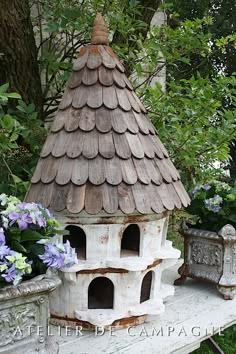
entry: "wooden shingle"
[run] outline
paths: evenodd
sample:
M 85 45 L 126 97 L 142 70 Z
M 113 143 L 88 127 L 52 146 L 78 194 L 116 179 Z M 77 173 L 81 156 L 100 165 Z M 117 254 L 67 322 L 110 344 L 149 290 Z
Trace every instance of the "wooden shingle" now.
M 111 111 L 108 109 L 104 107 L 100 107 L 102 108 L 96 110 L 96 126 L 97 130 L 101 132 L 101 133 L 105 133 L 110 131 L 112 127 L 111 115 Z
M 114 80 L 112 75 L 112 71 L 108 69 L 107 69 L 103 66 L 101 66 L 98 71 L 99 78 L 99 82 L 104 86 L 111 86 L 113 84 Z
M 72 107 L 71 106 L 69 110 L 68 108 L 68 113 L 65 122 L 64 127 L 67 132 L 69 132 L 77 130 L 79 126 L 80 122 L 80 121 L 82 114 L 81 114 L 86 107 L 85 107 L 81 110 L 77 110 Z
M 75 131 L 69 134 L 70 136 L 66 154 L 67 154 L 68 157 L 72 159 L 80 156 L 83 150 L 84 142 L 86 133 L 78 129 L 78 130 Z
M 105 134 L 99 133 L 99 154 L 104 158 L 108 159 L 112 158 L 115 154 L 115 147 L 114 145 L 112 132 L 109 132 Z
M 98 74 L 97 70 L 91 70 L 86 67 L 82 70 L 82 83 L 85 85 L 89 85 L 87 86 L 94 85 L 98 80 Z
M 86 106 L 85 105 L 81 111 L 78 124 L 78 127 L 82 130 L 87 132 L 93 130 L 95 126 L 95 110 L 92 109 Z
M 83 70 L 79 70 L 81 71 L 76 72 L 78 71 L 73 71 L 73 72 L 69 80 L 68 81 L 68 87 L 72 89 L 77 87 L 81 84 L 82 80 L 82 76 Z
M 72 184 L 74 184 L 80 186 L 86 184 L 87 180 L 88 182 L 89 173 L 88 168 L 89 160 L 85 158 L 82 156 L 78 157 L 80 158 L 75 159 L 72 172 L 71 179 Z

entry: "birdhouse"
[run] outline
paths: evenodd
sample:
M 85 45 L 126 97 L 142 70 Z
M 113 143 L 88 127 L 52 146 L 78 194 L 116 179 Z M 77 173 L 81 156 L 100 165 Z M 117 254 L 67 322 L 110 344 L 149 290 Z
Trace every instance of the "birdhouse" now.
M 159 139 L 142 103 L 136 95 L 130 82 L 126 76 L 124 67 L 108 44 L 107 30 L 102 16 L 98 14 L 95 20 L 92 35 L 91 44 L 82 48 L 74 64 L 72 75 L 68 82 L 50 131 L 42 150 L 26 200 L 38 202 L 44 206 L 50 208 L 69 232 L 63 239 L 68 239 L 77 252 L 79 261 L 77 265 L 59 272 L 63 284 L 52 294 L 50 306 L 53 322 L 59 324 L 81 325 L 88 327 L 113 325 L 119 327 L 140 324 L 149 315 L 157 315 L 164 311 L 163 299 L 174 293 L 174 288 L 161 283 L 162 271 L 175 263 L 180 254 L 166 238 L 168 223 L 168 212 L 175 208 L 179 209 L 189 204 L 189 198 L 181 182 L 180 177 L 169 157 L 166 149 Z

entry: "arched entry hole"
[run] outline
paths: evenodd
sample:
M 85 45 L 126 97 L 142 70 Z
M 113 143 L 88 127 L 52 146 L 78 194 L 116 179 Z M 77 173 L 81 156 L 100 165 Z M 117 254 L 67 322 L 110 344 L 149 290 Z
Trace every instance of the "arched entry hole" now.
M 96 277 L 90 284 L 88 290 L 88 308 L 91 309 L 109 309 L 113 308 L 114 294 L 114 286 L 111 280 L 105 277 Z
M 121 241 L 121 257 L 138 256 L 139 256 L 140 246 L 140 231 L 139 226 L 135 224 L 130 224 L 124 231 Z
M 71 247 L 75 248 L 79 259 L 84 260 L 86 259 L 86 235 L 83 229 L 77 226 L 73 225 L 70 225 L 65 228 L 71 233 L 68 235 L 64 235 L 63 237 L 63 241 L 69 240 L 71 245 Z
M 150 271 L 144 276 L 141 287 L 140 302 L 141 303 L 150 299 L 151 290 L 153 278 L 153 271 Z

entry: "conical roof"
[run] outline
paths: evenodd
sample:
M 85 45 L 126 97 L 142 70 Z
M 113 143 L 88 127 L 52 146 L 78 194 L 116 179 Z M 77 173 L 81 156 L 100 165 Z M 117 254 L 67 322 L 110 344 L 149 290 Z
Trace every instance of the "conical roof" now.
M 25 200 L 39 202 L 57 212 L 65 211 L 75 214 L 85 211 L 94 215 L 102 211 L 114 215 L 118 210 L 126 214 L 137 212 L 142 214 L 157 213 L 188 205 L 190 200 L 181 182 L 180 177 L 169 157 L 167 151 L 158 137 L 142 103 L 136 95 L 131 84 L 124 73 L 124 67 L 107 43 L 107 31 L 101 15 L 97 15 L 94 25 L 91 44 L 81 49 L 77 59 L 74 63 L 72 75 L 68 82 L 49 134 L 44 145 Z

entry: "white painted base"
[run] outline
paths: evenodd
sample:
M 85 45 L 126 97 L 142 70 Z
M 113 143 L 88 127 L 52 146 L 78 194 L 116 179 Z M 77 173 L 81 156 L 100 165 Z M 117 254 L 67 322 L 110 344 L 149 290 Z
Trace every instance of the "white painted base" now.
M 163 301 L 166 297 L 174 295 L 174 288 L 161 283 L 161 279 L 163 270 L 174 265 L 180 256 L 180 252 L 172 247 L 172 243 L 166 239 L 168 221 L 166 218 L 137 223 L 140 231 L 140 248 L 138 252 L 121 248 L 121 240 L 122 234 L 128 225 L 119 224 L 103 225 L 81 225 L 86 235 L 86 260 L 79 259 L 79 264 L 72 267 L 63 269 L 59 274 L 63 284 L 50 296 L 50 307 L 51 313 L 63 322 L 67 317 L 71 320 L 75 319 L 88 322 L 96 326 L 108 326 L 117 320 L 134 316 L 153 315 L 158 315 L 166 310 Z M 114 287 L 114 296 L 100 286 L 100 297 L 112 297 L 113 303 L 113 308 L 97 308 L 99 301 L 95 298 L 95 305 L 89 307 L 89 292 L 91 282 L 99 277 L 107 278 Z M 143 282 L 145 275 L 151 272 L 151 286 L 147 284 L 148 293 L 145 297 L 146 301 L 140 299 L 147 282 Z M 97 294 L 97 287 L 95 293 Z
M 165 308 L 162 299 L 156 300 L 148 300 L 142 303 L 132 307 L 128 310 L 121 311 L 116 311 L 112 309 L 90 309 L 83 311 L 75 310 L 75 318 L 81 320 L 89 322 L 94 325 L 103 327 L 111 325 L 116 320 L 121 318 L 125 318 L 133 316 L 138 316 L 146 314 L 147 315 L 158 315 L 164 312 Z
M 58 290 L 51 295 L 50 304 L 51 313 L 60 317 L 68 317 L 90 322 L 92 324 L 99 326 L 105 326 L 110 325 L 116 320 L 132 316 L 147 315 L 156 315 L 162 313 L 165 308 L 162 301 L 167 297 L 174 295 L 174 286 L 166 285 L 161 283 L 161 275 L 163 270 L 177 262 L 176 259 L 164 260 L 161 263 L 144 271 L 130 271 L 127 273 L 106 273 L 106 277 L 110 279 L 114 285 L 114 309 L 88 309 L 88 287 L 92 280 L 101 275 L 96 273 L 76 275 L 76 272 L 59 273 L 63 284 Z M 151 290 L 150 299 L 140 304 L 140 297 L 142 282 L 145 274 L 153 270 L 153 282 Z M 120 267 L 118 262 L 115 267 Z

